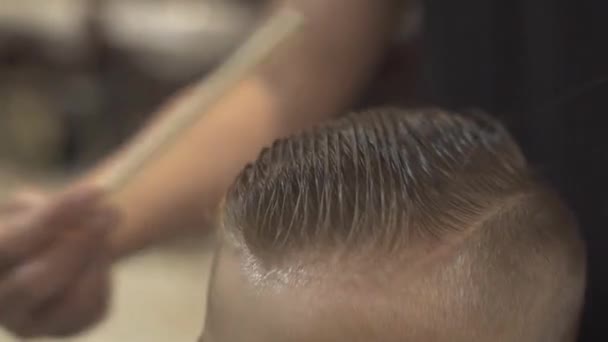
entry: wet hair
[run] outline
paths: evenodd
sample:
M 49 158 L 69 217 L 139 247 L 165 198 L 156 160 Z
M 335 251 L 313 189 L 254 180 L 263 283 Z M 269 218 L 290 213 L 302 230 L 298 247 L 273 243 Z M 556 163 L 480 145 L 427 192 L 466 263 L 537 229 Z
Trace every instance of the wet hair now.
M 225 198 L 224 228 L 233 238 L 233 243 L 243 249 L 265 269 L 286 267 L 295 264 L 306 268 L 305 255 L 316 255 L 315 264 L 341 254 L 347 260 L 361 254 L 389 272 L 399 273 L 408 267 L 399 256 L 426 245 L 421 257 L 445 246 L 450 246 L 450 256 L 433 262 L 423 277 L 427 288 L 429 317 L 441 316 L 455 331 L 476 324 L 479 336 L 491 336 L 501 342 L 503 334 L 516 341 L 569 341 L 575 334 L 584 290 L 585 268 L 584 247 L 574 218 L 558 197 L 534 175 L 513 139 L 499 123 L 482 114 L 462 115 L 435 109 L 419 110 L 379 109 L 347 116 L 316 128 L 277 142 L 262 152 L 258 160 L 243 171 Z

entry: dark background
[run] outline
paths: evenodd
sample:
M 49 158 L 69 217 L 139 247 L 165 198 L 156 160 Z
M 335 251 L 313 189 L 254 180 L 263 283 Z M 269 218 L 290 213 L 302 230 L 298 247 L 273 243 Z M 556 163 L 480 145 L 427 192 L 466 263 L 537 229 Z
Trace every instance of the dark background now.
M 583 341 L 608 341 L 606 310 L 608 303 L 608 278 L 605 269 L 608 241 L 606 227 L 608 223 L 608 145 L 606 141 L 606 114 L 608 110 L 608 83 L 608 54 L 608 2 L 588 0 L 569 1 L 565 0 L 480 0 L 446 1 L 428 0 L 424 32 L 424 71 L 421 84 L 421 92 L 429 102 L 454 109 L 481 108 L 500 117 L 511 129 L 535 167 L 560 190 L 578 214 L 589 248 L 590 273 L 587 305 L 583 326 Z

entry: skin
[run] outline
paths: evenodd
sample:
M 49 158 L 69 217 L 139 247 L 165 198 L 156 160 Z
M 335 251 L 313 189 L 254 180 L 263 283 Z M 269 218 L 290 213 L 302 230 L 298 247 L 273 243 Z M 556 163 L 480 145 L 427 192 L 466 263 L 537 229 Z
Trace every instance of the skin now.
M 383 256 L 370 251 L 342 254 L 338 249 L 319 256 L 313 262 L 300 258 L 290 261 L 280 257 L 281 263 L 269 265 L 270 269 L 262 270 L 247 251 L 235 246 L 224 230 L 220 231 L 208 295 L 206 322 L 199 342 L 225 342 L 229 341 L 248 342 L 328 342 L 345 341 L 362 342 L 379 341 L 392 342 L 415 341 L 435 341 L 468 342 L 476 340 L 459 327 L 454 330 L 450 323 L 442 321 L 438 314 L 448 302 L 441 288 L 435 289 L 435 284 L 444 284 L 444 290 L 449 288 L 450 276 L 446 276 L 459 260 L 470 259 L 469 252 L 458 247 L 467 243 L 465 237 L 440 245 L 420 244 L 419 248 L 409 248 L 399 255 Z M 294 268 L 292 261 L 303 266 Z
M 46 196 L 35 194 L 22 194 L 9 204 L 0 207 L 3 219 L 0 225 L 0 267 L 2 274 L 0 284 L 0 320 L 6 328 L 23 337 L 32 337 L 42 333 L 63 336 L 72 332 L 74 326 L 87 326 L 101 318 L 107 306 L 110 260 L 107 255 L 107 242 L 104 238 L 120 219 L 116 209 L 101 204 L 103 192 L 95 189 L 79 188 L 56 195 L 51 202 Z M 63 320 L 67 315 L 73 319 L 70 323 Z M 77 254 L 82 258 L 73 258 Z
M 264 270 L 244 246 L 237 247 L 228 229 L 219 233 L 220 242 L 212 271 L 205 328 L 198 342 L 331 342 L 342 341 L 365 342 L 375 341 L 396 342 L 412 341 L 445 342 L 495 341 L 499 342 L 532 341 L 570 342 L 576 340 L 579 311 L 582 306 L 585 286 L 584 246 L 572 225 L 563 223 L 572 219 L 566 210 L 560 215 L 536 215 L 531 225 L 516 225 L 506 229 L 503 221 L 491 222 L 498 215 L 508 215 L 513 212 L 502 206 L 500 210 L 481 218 L 489 224 L 471 224 L 465 232 L 454 236 L 444 235 L 440 242 L 421 243 L 418 248 L 403 248 L 402 253 L 387 255 L 362 248 L 322 250 L 311 248 L 313 259 L 299 253 L 295 259 L 285 255 L 264 256 Z M 559 227 L 567 230 L 573 235 L 554 239 L 554 245 L 551 237 Z M 540 195 L 537 200 L 546 203 L 557 199 Z M 537 229 L 544 232 L 536 236 L 528 231 Z M 527 208 L 536 208 L 533 203 L 527 202 Z M 546 240 L 539 245 L 538 237 Z
M 430 308 L 434 302 L 428 299 L 428 289 L 436 272 L 442 273 L 444 268 L 437 268 L 435 257 L 417 257 L 412 266 L 384 273 L 378 273 L 378 264 L 369 268 L 344 264 L 319 266 L 307 266 L 306 273 L 286 273 L 281 276 L 282 282 L 257 280 L 257 274 L 246 262 L 247 258 L 228 242 L 224 242 L 217 252 L 211 279 L 205 328 L 198 342 L 226 342 L 230 341 L 247 342 L 325 342 L 348 341 L 358 342 L 381 341 L 392 342 L 415 341 L 436 341 L 471 342 L 473 336 L 450 333 L 446 323 L 439 320 Z M 380 283 L 370 282 L 369 279 L 384 279 Z M 423 263 L 427 266 L 421 269 L 415 265 Z M 403 260 L 413 261 L 410 256 Z
M 369 321 L 378 322 L 381 318 L 370 320 L 361 307 L 369 308 L 370 302 L 359 306 L 355 304 L 359 299 L 357 295 L 343 295 L 333 288 L 324 290 L 314 285 L 262 285 L 252 282 L 244 271 L 241 257 L 226 244 L 217 254 L 210 288 L 207 318 L 204 331 L 198 342 L 223 342 L 228 341 L 251 342 L 305 342 L 309 341 L 324 342 L 347 341 L 361 342 L 378 340 L 374 330 L 369 325 Z M 392 342 L 385 334 L 383 340 Z
M 111 263 L 150 245 L 193 228 L 205 231 L 210 228 L 220 198 L 244 165 L 255 158 L 261 148 L 278 138 L 299 130 L 341 111 L 351 103 L 368 80 L 387 45 L 400 6 L 397 0 L 285 0 L 274 3 L 269 9 L 288 4 L 298 9 L 308 17 L 308 26 L 291 41 L 276 52 L 270 62 L 241 83 L 220 101 L 161 157 L 152 163 L 121 191 L 110 196 L 96 186 L 96 180 L 111 168 L 113 162 L 123 157 L 132 145 L 128 145 L 69 187 L 68 192 L 38 195 L 36 201 L 23 201 L 19 196 L 0 208 L 0 325 L 23 337 L 72 335 L 88 328 L 103 316 L 109 294 L 108 280 Z M 163 110 L 132 142 L 136 142 L 164 121 Z

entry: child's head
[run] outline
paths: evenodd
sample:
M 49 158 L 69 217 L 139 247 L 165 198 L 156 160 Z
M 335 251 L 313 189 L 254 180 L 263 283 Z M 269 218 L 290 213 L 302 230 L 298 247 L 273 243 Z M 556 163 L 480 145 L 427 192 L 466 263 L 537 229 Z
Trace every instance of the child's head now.
M 222 236 L 211 285 L 204 342 L 490 342 L 574 342 L 583 297 L 585 276 L 584 249 L 573 218 L 557 197 L 534 179 L 515 143 L 500 125 L 483 116 L 466 117 L 439 111 L 382 111 L 352 115 L 306 133 L 276 143 L 242 173 L 226 198 Z

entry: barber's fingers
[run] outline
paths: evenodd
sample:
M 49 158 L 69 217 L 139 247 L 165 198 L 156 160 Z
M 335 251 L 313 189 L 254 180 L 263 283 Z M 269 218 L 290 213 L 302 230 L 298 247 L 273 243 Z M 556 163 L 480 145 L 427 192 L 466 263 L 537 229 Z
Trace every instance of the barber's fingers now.
M 0 217 L 8 216 L 9 217 L 18 214 L 24 210 L 36 207 L 42 205 L 48 199 L 48 195 L 40 191 L 34 190 L 24 190 L 19 192 L 15 195 L 7 202 L 0 203 Z
M 41 309 L 36 311 L 31 321 L 31 331 L 25 331 L 26 336 L 63 337 L 69 337 L 83 332 L 99 322 L 105 315 L 109 306 L 110 294 L 110 265 L 111 259 L 109 254 L 104 254 L 92 264 L 89 267 L 78 281 L 68 288 L 54 300 Z
M 20 263 L 23 259 L 36 253 L 55 238 L 59 233 L 68 229 L 76 229 L 83 225 L 95 211 L 103 195 L 103 191 L 95 188 L 79 188 L 40 202 L 35 206 L 11 215 L 0 215 L 0 271 L 9 266 Z
M 96 256 L 99 250 L 104 248 L 108 230 L 114 225 L 117 217 L 105 213 L 92 221 L 91 225 L 80 229 L 63 233 L 62 240 L 33 258 L 9 271 L 6 275 L 0 277 L 0 324 L 5 323 L 11 324 L 15 321 L 20 320 L 24 312 L 30 311 L 42 303 L 47 301 L 68 287 Z

